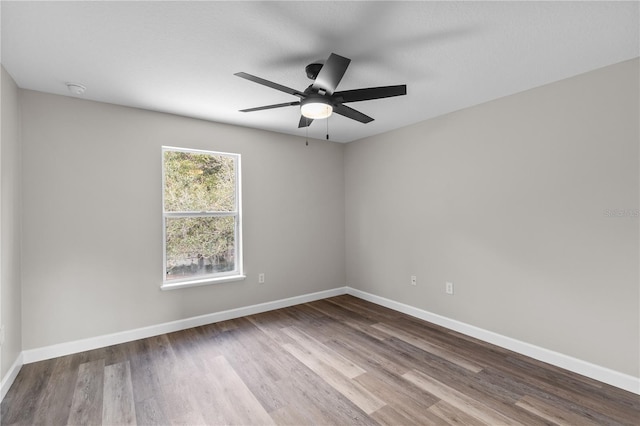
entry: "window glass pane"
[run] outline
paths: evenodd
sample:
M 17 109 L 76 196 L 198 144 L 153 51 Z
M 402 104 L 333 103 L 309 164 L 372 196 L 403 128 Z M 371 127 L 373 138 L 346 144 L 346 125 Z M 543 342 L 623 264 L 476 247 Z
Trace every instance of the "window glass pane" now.
M 191 217 L 165 218 L 166 234 L 166 280 L 182 279 L 200 275 L 211 274 L 235 270 L 236 247 L 235 240 L 235 216 L 225 217 Z
M 164 151 L 164 160 L 165 185 L 164 192 L 164 208 L 166 212 L 175 212 L 228 211 L 235 211 L 235 165 L 234 158 L 230 156 L 186 152 Z

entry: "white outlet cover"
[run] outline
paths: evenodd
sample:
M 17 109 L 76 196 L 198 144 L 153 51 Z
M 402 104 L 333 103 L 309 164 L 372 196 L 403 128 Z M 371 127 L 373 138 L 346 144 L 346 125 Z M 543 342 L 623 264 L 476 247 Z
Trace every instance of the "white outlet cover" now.
M 451 282 L 446 282 L 445 290 L 447 294 L 453 295 L 454 291 L 453 283 Z

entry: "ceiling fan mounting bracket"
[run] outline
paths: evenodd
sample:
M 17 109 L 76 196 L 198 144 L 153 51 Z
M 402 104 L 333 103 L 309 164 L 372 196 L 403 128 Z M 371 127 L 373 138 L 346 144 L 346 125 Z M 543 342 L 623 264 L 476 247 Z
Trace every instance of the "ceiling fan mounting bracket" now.
M 314 62 L 306 66 L 305 69 L 307 77 L 312 80 L 315 80 L 318 74 L 322 68 L 323 67 L 323 63 L 318 62 Z

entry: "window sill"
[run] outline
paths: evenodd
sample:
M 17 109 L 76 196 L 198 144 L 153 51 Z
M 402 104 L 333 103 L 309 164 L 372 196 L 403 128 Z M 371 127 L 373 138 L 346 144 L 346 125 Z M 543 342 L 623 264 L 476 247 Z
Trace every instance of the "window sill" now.
M 208 278 L 197 280 L 182 281 L 178 282 L 170 283 L 164 282 L 160 288 L 164 291 L 169 290 L 173 290 L 186 288 L 200 286 L 231 282 L 244 280 L 246 277 L 246 275 L 239 274 L 241 275 L 235 275 L 213 278 Z

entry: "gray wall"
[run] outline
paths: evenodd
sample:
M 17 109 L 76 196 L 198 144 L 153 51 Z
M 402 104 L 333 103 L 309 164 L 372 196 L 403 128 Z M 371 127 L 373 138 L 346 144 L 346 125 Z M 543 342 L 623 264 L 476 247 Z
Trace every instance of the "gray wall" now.
M 638 60 L 635 59 L 347 145 L 345 153 L 347 282 L 349 286 L 638 377 L 639 373 L 639 220 L 639 153 Z M 454 282 L 455 296 L 445 295 L 445 281 Z M 418 286 L 408 285 L 411 274 L 417 275 Z
M 1 323 L 5 326 L 5 341 L 1 348 L 1 355 L 0 378 L 4 378 L 8 370 L 15 361 L 22 349 L 21 295 L 20 278 L 21 271 L 20 252 L 21 237 L 20 232 L 21 211 L 20 170 L 19 119 L 18 89 L 14 81 L 4 68 L 0 66 L 1 80 L 1 113 L 0 168 L 1 176 L 0 203 L 1 207 L 0 216 L 1 220 L 0 237 L 1 242 L 0 251 L 0 297 L 1 301 L 0 314 Z
M 344 224 L 344 145 L 311 140 L 307 148 L 302 138 L 30 91 L 21 91 L 23 162 L 23 265 L 23 350 L 76 340 L 343 286 L 345 282 Z M 245 281 L 162 292 L 161 145 L 234 152 L 242 155 Z M 266 284 L 258 285 L 257 274 L 266 273 Z

